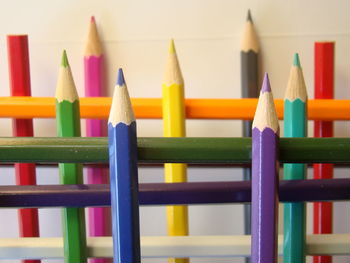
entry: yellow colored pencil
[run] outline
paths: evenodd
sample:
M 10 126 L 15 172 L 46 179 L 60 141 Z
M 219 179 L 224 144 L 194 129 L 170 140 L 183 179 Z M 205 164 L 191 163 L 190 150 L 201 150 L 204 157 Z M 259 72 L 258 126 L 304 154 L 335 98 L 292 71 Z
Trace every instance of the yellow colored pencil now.
M 165 72 L 164 79 L 162 86 L 162 97 L 163 119 L 164 137 L 185 137 L 185 115 L 184 92 L 184 82 L 179 65 L 173 39 L 170 44 L 168 59 Z M 167 216 L 168 234 L 172 236 L 179 236 L 188 235 L 188 211 L 187 206 L 167 206 Z M 164 168 L 165 174 L 165 183 L 185 182 L 187 179 L 187 166 L 184 164 L 165 164 Z M 169 263 L 186 263 L 190 261 L 186 258 L 169 258 Z

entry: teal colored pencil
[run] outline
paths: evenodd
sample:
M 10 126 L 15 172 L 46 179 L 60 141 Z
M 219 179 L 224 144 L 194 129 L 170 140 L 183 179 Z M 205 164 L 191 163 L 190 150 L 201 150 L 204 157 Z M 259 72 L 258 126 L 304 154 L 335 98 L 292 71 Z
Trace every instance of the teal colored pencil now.
M 56 117 L 58 137 L 80 137 L 80 123 L 79 100 L 68 61 L 65 50 L 63 54 L 57 86 L 55 98 L 56 98 Z M 63 208 L 62 211 L 64 250 L 64 257 L 65 263 L 87 263 L 85 224 L 84 208 Z M 60 181 L 63 184 L 83 184 L 82 164 L 70 163 L 59 163 Z
M 307 93 L 301 66 L 300 67 L 299 55 L 295 53 L 293 65 L 291 69 L 290 76 L 286 92 L 284 103 L 284 133 L 285 137 L 307 137 Z M 306 217 L 305 203 L 301 202 L 302 203 L 286 203 L 284 206 L 284 240 L 283 263 L 305 263 L 305 241 L 306 235 L 305 231 L 306 227 L 305 225 Z M 306 164 L 284 164 L 284 180 L 306 179 Z

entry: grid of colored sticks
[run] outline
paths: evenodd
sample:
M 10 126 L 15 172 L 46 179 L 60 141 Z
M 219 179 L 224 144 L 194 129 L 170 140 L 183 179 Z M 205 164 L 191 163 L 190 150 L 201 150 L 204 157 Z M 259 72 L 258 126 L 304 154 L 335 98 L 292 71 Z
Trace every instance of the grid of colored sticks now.
M 7 163 L 16 163 L 16 181 L 20 186 L 0 186 L 0 207 L 19 207 L 20 235 L 34 238 L 0 239 L 0 258 L 23 258 L 28 262 L 39 262 L 38 259 L 64 257 L 66 262 L 87 262 L 87 257 L 98 258 L 95 262 L 108 262 L 108 256 L 118 263 L 139 262 L 141 257 L 171 257 L 170 262 L 188 262 L 189 257 L 243 256 L 252 262 L 277 262 L 277 254 L 283 254 L 284 262 L 305 262 L 305 255 L 317 255 L 313 262 L 331 262 L 331 255 L 350 254 L 350 234 L 332 234 L 332 205 L 329 201 L 350 200 L 350 179 L 332 179 L 332 164 L 350 164 L 350 140 L 345 138 L 306 138 L 307 119 L 315 120 L 315 137 L 333 137 L 332 120 L 350 120 L 349 100 L 333 100 L 334 42 L 315 43 L 315 100 L 308 101 L 299 55 L 295 53 L 284 100 L 273 100 L 268 74 L 264 75 L 262 85 L 258 84 L 258 44 L 251 17 L 249 12 L 241 52 L 242 80 L 242 96 L 247 99 L 184 99 L 184 84 L 174 44 L 170 42 L 169 55 L 163 85 L 163 99 L 130 99 L 122 69 L 119 70 L 113 98 L 78 98 L 66 53 L 63 51 L 55 98 L 30 98 L 30 81 L 27 36 L 8 36 L 11 97 L 0 99 L 0 117 L 14 117 L 14 136 L 27 138 L 0 138 L 0 161 Z M 245 208 L 246 236 L 188 236 L 188 217 L 186 204 L 211 204 L 216 203 L 252 203 Z M 247 138 L 185 138 L 185 118 L 226 119 L 243 119 L 243 133 Z M 186 183 L 186 164 L 209 164 L 243 164 L 246 181 L 236 182 Z M 102 53 L 99 43 L 95 22 L 92 18 L 85 58 L 85 74 L 86 96 L 97 97 L 104 95 L 102 80 Z M 169 237 L 139 237 L 139 205 L 167 205 Z M 57 238 L 39 238 L 37 207 L 62 207 L 63 239 Z M 164 136 L 177 138 L 136 138 L 136 118 L 163 118 Z M 59 163 L 61 185 L 36 186 L 34 163 Z M 165 183 L 138 184 L 138 163 L 165 163 Z M 33 138 L 32 118 L 56 117 L 58 138 Z M 314 202 L 314 233 L 323 235 L 305 235 L 305 202 Z M 278 201 L 284 202 L 284 239 L 278 239 Z M 88 169 L 88 184 L 83 185 L 82 164 L 108 163 L 111 169 L 90 165 Z M 80 117 L 95 119 L 87 122 L 87 138 L 80 138 Z M 314 163 L 315 180 L 306 180 L 306 163 Z M 84 207 L 96 207 L 89 210 L 89 238 L 86 237 L 85 228 Z M 283 163 L 285 181 L 278 182 L 279 162 Z M 284 138 L 279 138 L 279 118 L 284 120 Z M 108 125 L 101 122 L 109 115 Z M 108 127 L 108 139 L 103 137 Z M 111 205 L 112 221 L 108 216 Z

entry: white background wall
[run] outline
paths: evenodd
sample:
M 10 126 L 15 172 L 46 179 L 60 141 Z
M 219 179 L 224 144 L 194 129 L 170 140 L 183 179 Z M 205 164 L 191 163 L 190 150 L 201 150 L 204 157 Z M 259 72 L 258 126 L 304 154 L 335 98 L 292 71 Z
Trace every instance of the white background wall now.
M 102 0 L 98 1 L 88 0 L 83 1 L 55 0 L 50 1 L 38 0 L 25 0 L 2 1 L 0 15 L 0 96 L 9 96 L 7 63 L 6 34 L 29 34 L 32 86 L 32 96 L 54 96 L 55 87 L 62 49 L 67 50 L 79 95 L 83 96 L 83 53 L 90 15 L 95 15 L 107 60 L 107 83 L 110 95 L 113 90 L 117 67 L 123 67 L 131 97 L 160 97 L 162 77 L 166 58 L 169 38 L 174 38 L 186 85 L 186 98 L 240 98 L 240 41 L 248 7 L 252 12 L 261 45 L 262 71 L 269 72 L 273 93 L 276 98 L 282 98 L 284 93 L 294 52 L 299 52 L 309 95 L 313 99 L 313 42 L 319 40 L 336 40 L 335 98 L 350 98 L 349 84 L 350 55 L 347 50 L 350 45 L 349 1 L 308 0 L 283 1 L 273 0 L 258 1 L 228 0 L 138 0 L 120 1 Z M 243 234 L 242 206 L 238 205 L 190 206 L 190 234 L 195 235 Z M 186 122 L 188 136 L 241 136 L 240 121 L 191 121 Z M 141 235 L 162 235 L 166 234 L 165 209 L 161 208 L 141 208 Z M 190 181 L 229 180 L 241 180 L 241 169 L 189 169 Z M 42 236 L 61 236 L 59 209 L 40 209 L 40 224 Z M 349 203 L 335 203 L 334 226 L 335 233 L 350 233 Z M 0 237 L 14 237 L 18 235 L 15 209 L 1 209 Z M 138 122 L 138 136 L 162 136 L 161 120 L 143 120 Z M 55 120 L 35 120 L 35 136 L 55 136 Z M 39 184 L 58 183 L 58 170 L 41 167 L 38 171 Z M 162 169 L 140 169 L 140 182 L 162 181 Z M 0 184 L 14 184 L 13 169 L 1 168 Z M 345 137 L 350 134 L 349 125 L 344 122 L 336 122 L 335 135 Z M 11 121 L 1 120 L 0 136 L 11 136 Z M 191 262 L 243 262 L 242 259 L 196 259 Z M 336 177 L 347 177 L 348 169 L 337 169 Z M 350 262 L 349 256 L 335 258 L 336 263 Z M 153 259 L 142 262 L 167 262 Z M 308 231 L 312 229 L 310 212 Z M 309 135 L 313 135 L 311 121 Z M 0 262 L 19 262 L 4 260 Z

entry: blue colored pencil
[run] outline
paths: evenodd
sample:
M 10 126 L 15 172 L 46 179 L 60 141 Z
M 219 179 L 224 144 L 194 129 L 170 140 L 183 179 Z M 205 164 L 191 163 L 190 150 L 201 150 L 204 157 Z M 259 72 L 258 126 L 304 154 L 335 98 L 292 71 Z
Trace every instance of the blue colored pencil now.
M 137 146 L 136 123 L 129 96 L 123 75 L 123 71 L 119 68 L 118 77 L 113 97 L 113 99 L 108 124 L 109 148 L 110 176 L 111 196 L 112 218 L 112 227 L 114 258 L 114 263 L 140 263 L 140 257 L 139 213 L 138 190 L 137 155 Z

